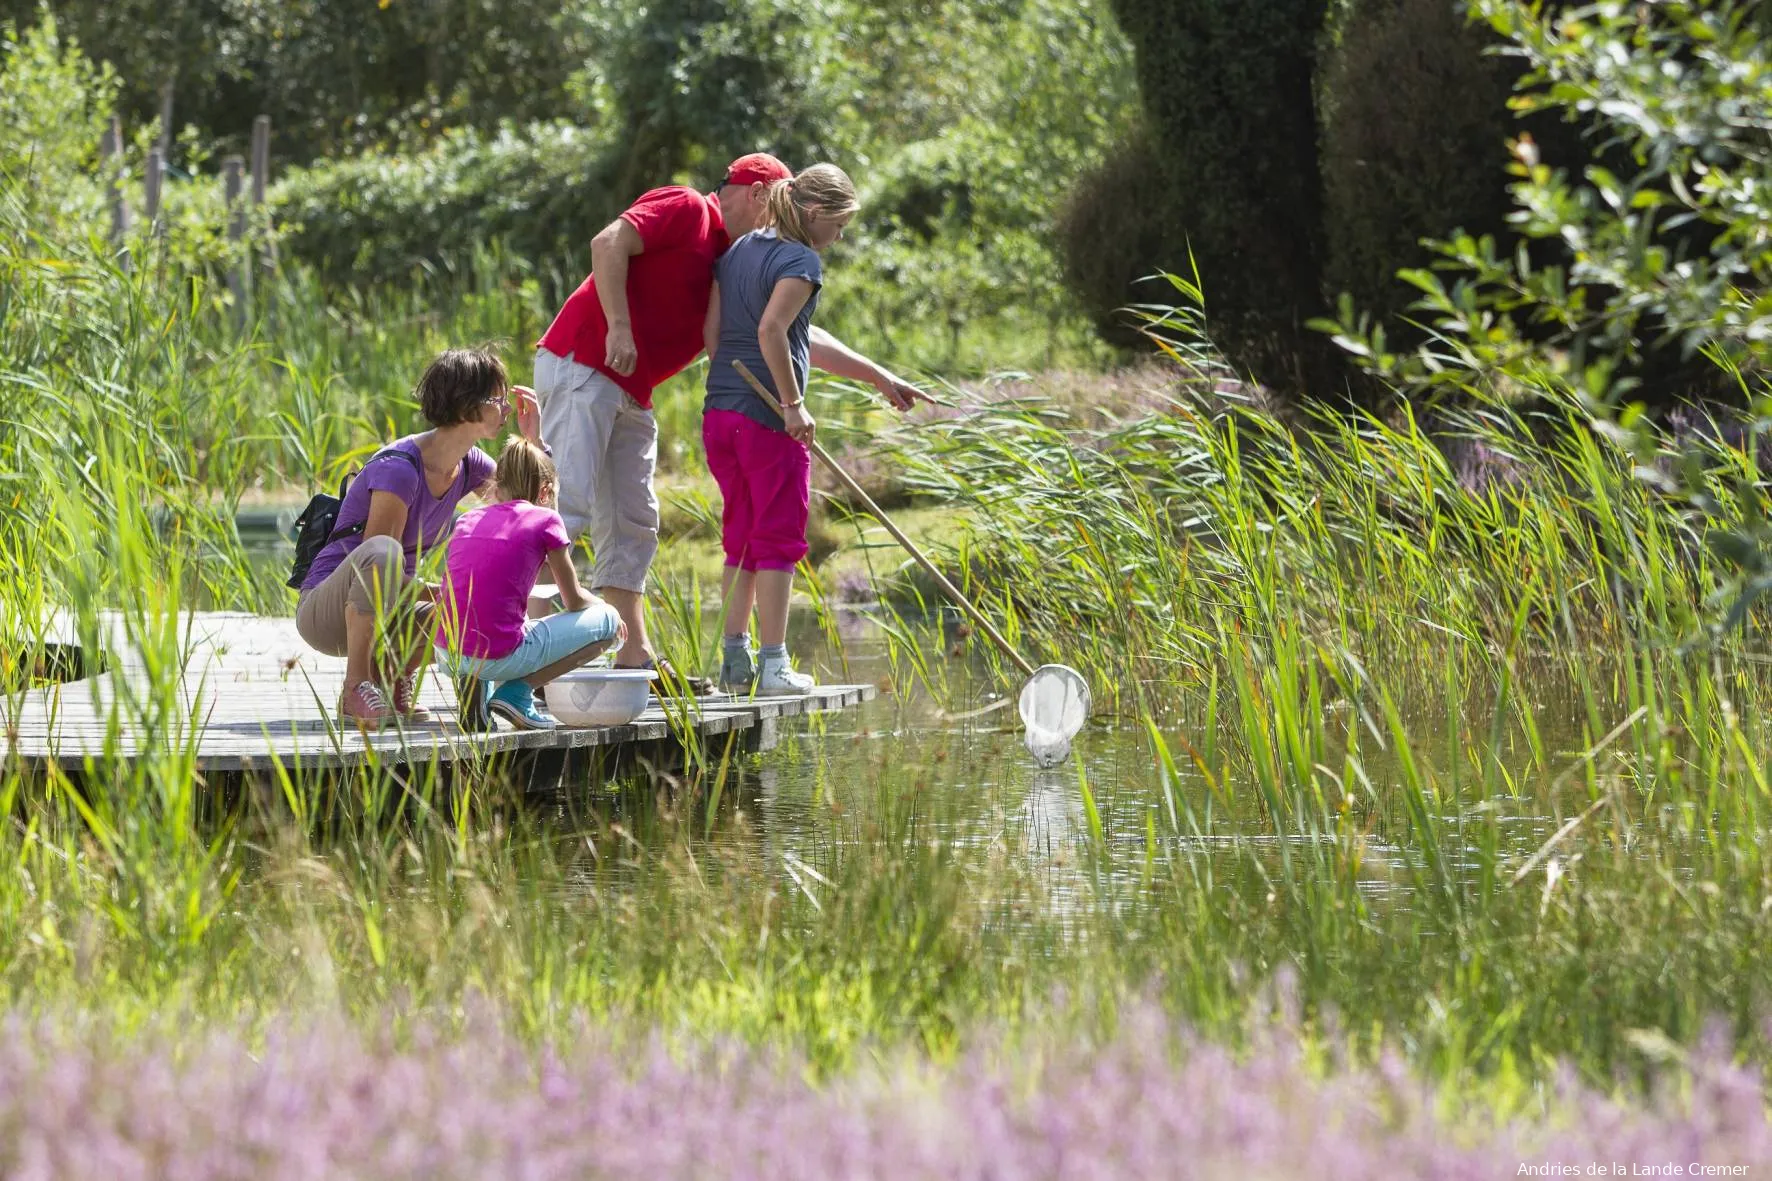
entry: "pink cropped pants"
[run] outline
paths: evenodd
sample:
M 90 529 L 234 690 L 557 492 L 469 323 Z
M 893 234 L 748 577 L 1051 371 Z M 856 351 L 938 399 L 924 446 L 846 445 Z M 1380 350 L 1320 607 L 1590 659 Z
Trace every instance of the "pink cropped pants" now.
M 723 495 L 722 539 L 726 565 L 748 570 L 792 570 L 808 551 L 806 539 L 810 492 L 810 453 L 807 447 L 784 432 L 767 427 L 736 411 L 713 409 L 704 412 L 703 435 L 707 464 Z

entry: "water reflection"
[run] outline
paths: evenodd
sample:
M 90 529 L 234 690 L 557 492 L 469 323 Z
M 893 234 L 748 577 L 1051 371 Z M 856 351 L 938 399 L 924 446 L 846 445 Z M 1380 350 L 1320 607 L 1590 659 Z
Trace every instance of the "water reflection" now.
M 1020 685 L 998 681 L 950 649 L 941 617 L 927 623 L 926 648 L 941 684 L 933 691 L 895 672 L 886 634 L 863 609 L 840 611 L 834 648 L 810 611 L 796 610 L 790 643 L 825 680 L 893 684 L 893 691 L 860 708 L 788 723 L 777 748 L 733 761 L 714 822 L 674 814 L 685 802 L 669 783 L 571 783 L 549 822 L 573 848 L 571 890 L 608 888 L 687 831 L 690 849 L 715 847 L 723 860 L 777 877 L 782 889 L 803 889 L 805 868 L 879 837 L 868 823 L 894 808 L 915 810 L 920 833 L 962 849 L 1001 850 L 1019 872 L 1037 876 L 1060 911 L 1088 888 L 1136 886 L 1148 863 L 1204 856 L 1213 859 L 1215 881 L 1236 882 L 1259 869 L 1276 872 L 1289 848 L 1309 860 L 1335 854 L 1334 821 L 1278 831 L 1252 783 L 1229 783 L 1217 794 L 1186 764 L 1175 787 L 1203 827 L 1195 833 L 1183 818 L 1179 835 L 1170 824 L 1153 750 L 1143 728 L 1097 717 L 1077 738 L 1065 763 L 1042 769 L 1024 748 L 1014 697 Z M 1448 870 L 1465 881 L 1484 870 L 1486 852 L 1469 837 L 1492 825 L 1509 866 L 1521 863 L 1552 834 L 1561 820 L 1549 800 L 1530 795 L 1438 801 Z M 1354 887 L 1370 901 L 1407 906 L 1423 865 L 1419 851 L 1393 842 L 1407 830 L 1394 799 L 1373 804 L 1354 827 L 1360 865 Z M 287 543 L 275 534 L 255 535 L 251 553 L 273 573 L 287 562 Z M 1365 771 L 1384 798 L 1397 790 L 1383 751 L 1362 750 Z M 1104 857 L 1090 857 L 1091 830 L 1079 778 L 1089 783 L 1104 834 Z M 1545 719 L 1546 737 L 1554 742 L 1555 719 Z
M 1035 769 L 1032 775 L 1024 807 L 1026 822 L 1026 847 L 1029 852 L 1050 857 L 1062 850 L 1068 850 L 1086 830 L 1085 814 L 1076 773 L 1068 768 Z

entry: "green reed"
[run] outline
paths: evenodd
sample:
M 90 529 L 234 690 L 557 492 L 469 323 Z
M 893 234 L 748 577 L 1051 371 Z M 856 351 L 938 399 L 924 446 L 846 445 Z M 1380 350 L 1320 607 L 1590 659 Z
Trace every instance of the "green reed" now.
M 1758 1050 L 1771 863 L 1765 852 L 1767 677 L 1757 618 L 1741 631 L 1709 631 L 1707 597 L 1722 577 L 1701 541 L 1709 523 L 1659 496 L 1578 414 L 1485 404 L 1423 421 L 1339 412 L 1279 412 L 1213 391 L 1199 350 L 1136 419 L 1100 426 L 1067 401 L 983 402 L 895 437 L 895 454 L 915 489 L 963 509 L 973 536 L 948 562 L 1046 657 L 1084 669 L 1106 714 L 1143 719 L 1158 772 L 1087 792 L 1087 826 L 1111 864 L 1110 937 L 1171 984 L 1176 1005 L 1204 1021 L 1227 1016 L 1246 976 L 1292 970 L 1313 1013 L 1397 1034 L 1447 1072 L 1536 1070 L 1564 1054 L 1596 1070 L 1630 1064 L 1633 1028 L 1691 1036 L 1706 1015 L 1723 1015 Z M 1751 461 L 1720 447 L 1711 459 L 1719 489 Z M 1448 458 L 1460 442 L 1488 454 L 1473 472 Z
M 74 772 L 0 769 L 0 997 L 138 1016 L 168 1007 L 261 1019 L 306 1004 L 375 1012 L 388 998 L 450 1012 L 482 993 L 543 1032 L 588 1013 L 795 1045 L 824 1070 L 901 1040 L 946 1054 L 960 1028 L 1068 993 L 1081 1029 L 1144 989 L 1219 1036 L 1241 1036 L 1272 980 L 1290 974 L 1311 1027 L 1325 1043 L 1398 1042 L 1448 1079 L 1542 1079 L 1559 1056 L 1600 1078 L 1637 1064 L 1634 1030 L 1684 1037 L 1721 1014 L 1755 1055 L 1768 975 L 1767 705 L 1760 623 L 1710 639 L 1701 629 L 1717 573 L 1698 520 L 1665 503 L 1573 417 L 1483 405 L 1440 420 L 1281 412 L 1209 392 L 1210 351 L 1171 344 L 1184 367 L 1136 413 L 1108 422 L 1060 399 L 955 405 L 886 437 L 916 492 L 963 514 L 971 532 L 943 560 L 1027 653 L 1079 666 L 1096 688 L 1099 724 L 1059 783 L 1023 784 L 1015 735 L 965 715 L 1020 679 L 976 640 L 930 627 L 943 605 L 897 556 L 871 550 L 892 680 L 932 694 L 953 737 L 789 734 L 781 753 L 758 758 L 710 743 L 681 775 L 623 777 L 548 810 L 520 800 L 504 766 L 278 770 L 251 792 L 195 772 L 191 707 L 174 693 L 195 603 L 287 612 L 290 596 L 253 571 L 231 524 L 243 496 L 336 480 L 368 446 L 411 427 L 410 383 L 436 347 L 498 338 L 519 377 L 546 309 L 525 269 L 496 254 L 403 292 L 323 293 L 297 272 L 272 280 L 241 324 L 211 277 L 136 258 L 127 271 L 97 243 L 46 239 L 0 209 L 0 684 L 8 717 L 67 627 L 86 650 L 133 651 L 152 673 L 114 701 L 114 731 L 149 734 L 145 758 L 101 757 Z M 661 586 L 653 607 L 662 647 L 686 668 L 713 656 L 708 588 L 688 578 Z M 1508 457 L 1509 480 L 1475 485 L 1447 458 L 1448 436 Z M 693 441 L 698 400 L 690 373 L 660 401 L 666 437 Z M 854 434 L 885 419 L 831 386 L 830 423 Z M 1077 805 L 1071 829 L 1039 830 L 1027 802 L 1038 791 Z M 834 636 L 837 603 L 812 571 L 818 622 Z M 1717 486 L 1750 468 L 1740 452 L 1717 452 Z M 1089 760 L 1107 746 L 1133 753 L 1116 766 Z
M 829 1066 L 867 1042 L 908 1032 L 940 1046 L 969 1016 L 1015 1004 L 1019 989 L 1001 990 L 984 910 L 1034 887 L 1008 875 L 983 898 L 963 886 L 977 859 L 928 845 L 932 818 L 922 802 L 832 786 L 822 798 L 848 816 L 811 845 L 772 856 L 754 853 L 749 760 L 703 787 L 617 783 L 591 813 L 558 828 L 512 798 L 500 767 L 368 767 L 330 775 L 289 764 L 249 791 L 195 771 L 193 706 L 177 694 L 194 602 L 287 610 L 287 594 L 260 585 L 232 530 L 232 504 L 253 484 L 331 478 L 356 441 L 373 435 L 429 346 L 414 335 L 398 347 L 320 309 L 278 302 L 274 316 L 238 326 L 188 282 L 116 265 L 91 244 L 44 244 L 17 233 L 4 237 L 5 412 L 0 427 L 5 471 L 22 473 L 3 529 L 5 645 L 13 667 L 36 668 L 63 626 L 87 653 L 140 661 L 146 676 L 114 681 L 107 751 L 71 772 L 5 767 L 0 798 L 12 823 L 0 831 L 0 991 L 11 1005 L 70 1004 L 131 1018 L 167 1008 L 267 1018 L 283 1008 L 330 1004 L 367 1011 L 395 996 L 448 1011 L 472 990 L 491 996 L 537 1030 L 557 1028 L 576 1012 L 620 1013 L 804 1045 Z M 709 647 L 701 593 L 690 584 L 658 618 L 667 646 L 693 667 Z M 8 676 L 7 717 L 33 678 Z M 125 756 L 124 734 L 142 736 L 141 758 Z

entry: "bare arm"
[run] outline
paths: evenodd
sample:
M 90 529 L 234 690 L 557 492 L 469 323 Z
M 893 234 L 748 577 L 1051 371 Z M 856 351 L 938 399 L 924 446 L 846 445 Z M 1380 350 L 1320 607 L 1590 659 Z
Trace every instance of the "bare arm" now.
M 714 361 L 719 334 L 721 310 L 719 285 L 716 281 L 711 287 L 708 310 L 703 329 L 704 348 L 711 367 Z
M 618 217 L 592 239 L 592 268 L 598 296 L 608 327 L 605 349 L 605 363 L 613 372 L 626 376 L 634 371 L 637 355 L 634 343 L 627 293 L 627 280 L 630 259 L 644 252 L 644 243 L 639 234 L 626 220 Z
M 580 611 L 591 605 L 596 600 L 579 585 L 571 559 L 570 546 L 550 551 L 547 555 L 546 563 L 564 607 L 567 611 Z
M 788 329 L 814 292 L 813 284 L 804 279 L 784 278 L 777 282 L 759 322 L 758 333 L 759 345 L 782 406 L 784 423 L 789 434 L 802 442 L 811 442 L 816 424 L 804 405 L 804 391 L 797 384 L 789 349 Z
M 782 405 L 787 407 L 802 399 L 804 392 L 797 385 L 789 351 L 788 332 L 793 321 L 811 298 L 814 288 L 812 282 L 797 278 L 783 278 L 776 283 L 759 322 L 758 337 L 760 347 Z
M 839 377 L 869 382 L 875 385 L 890 404 L 901 411 L 910 409 L 917 400 L 932 401 L 928 395 L 916 386 L 903 381 L 889 370 L 849 348 L 825 330 L 814 325 L 810 334 L 810 359 L 813 366 Z
M 364 540 L 378 536 L 389 536 L 400 542 L 408 514 L 408 505 L 395 493 L 377 489 L 371 491 L 370 506 L 362 536 Z
M 362 536 L 363 540 L 379 536 L 388 536 L 401 543 L 409 510 L 407 504 L 395 493 L 377 489 L 371 491 L 370 504 Z M 417 593 L 420 600 L 432 600 L 436 589 L 420 582 Z

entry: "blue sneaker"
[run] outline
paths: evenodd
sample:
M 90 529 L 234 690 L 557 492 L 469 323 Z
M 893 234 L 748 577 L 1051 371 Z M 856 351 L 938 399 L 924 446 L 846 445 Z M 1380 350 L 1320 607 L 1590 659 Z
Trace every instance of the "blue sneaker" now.
M 487 706 L 490 710 L 509 721 L 516 728 L 526 730 L 549 730 L 557 728 L 558 722 L 538 707 L 533 690 L 526 680 L 512 680 L 503 683 L 489 698 Z
M 487 697 L 490 690 L 489 683 L 477 677 L 459 675 L 453 678 L 458 703 L 457 714 L 458 726 L 465 731 L 480 731 L 493 728 L 487 710 Z

